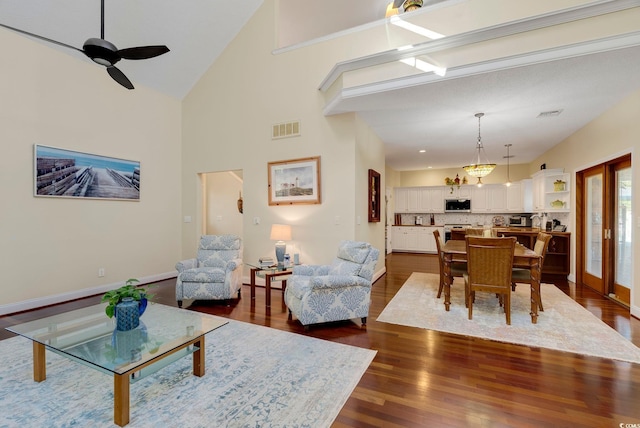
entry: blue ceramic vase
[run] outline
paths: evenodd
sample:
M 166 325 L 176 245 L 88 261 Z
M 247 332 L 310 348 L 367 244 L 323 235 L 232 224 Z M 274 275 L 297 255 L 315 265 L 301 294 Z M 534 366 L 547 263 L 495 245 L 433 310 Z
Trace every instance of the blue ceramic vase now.
M 135 300 L 131 297 L 125 297 L 117 304 L 115 309 L 116 321 L 116 329 L 120 331 L 127 331 L 138 327 L 140 314 L 138 301 Z

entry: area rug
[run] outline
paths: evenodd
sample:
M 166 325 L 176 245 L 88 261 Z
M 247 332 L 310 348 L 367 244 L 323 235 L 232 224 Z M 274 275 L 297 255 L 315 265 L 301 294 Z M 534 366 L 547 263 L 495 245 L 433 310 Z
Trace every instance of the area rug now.
M 505 315 L 494 293 L 476 293 L 472 320 L 468 320 L 468 311 L 464 304 L 464 280 L 456 277 L 451 289 L 451 305 L 449 313 L 444 310 L 444 294 L 440 299 L 436 298 L 439 280 L 439 275 L 414 272 L 381 313 L 377 321 L 421 328 L 535 347 L 545 348 L 636 363 L 640 363 L 640 349 L 573 300 L 552 284 L 541 284 L 544 312 L 539 312 L 537 324 L 532 324 L 530 314 L 530 287 L 524 284 L 518 285 L 512 295 L 511 326 L 506 325 Z
M 375 351 L 313 338 L 237 321 L 229 320 L 228 324 L 206 335 L 206 375 L 201 378 L 192 375 L 192 358 L 186 357 L 131 385 L 130 427 L 329 427 L 336 417 L 375 355 Z M 47 379 L 40 384 L 33 381 L 31 341 L 21 337 L 0 341 L 0 427 L 113 427 L 113 382 L 112 377 L 47 351 Z

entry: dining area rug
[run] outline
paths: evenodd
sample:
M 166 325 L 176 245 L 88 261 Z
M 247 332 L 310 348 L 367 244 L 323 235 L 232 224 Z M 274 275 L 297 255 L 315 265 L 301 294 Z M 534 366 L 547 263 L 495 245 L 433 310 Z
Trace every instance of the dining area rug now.
M 228 324 L 206 334 L 206 373 L 202 378 L 192 375 L 192 358 L 186 357 L 131 385 L 131 428 L 150 427 L 330 427 L 336 417 L 376 355 L 376 351 L 314 338 L 229 319 Z M 0 341 L 0 427 L 117 427 L 113 422 L 113 377 L 48 351 L 46 355 L 46 380 L 40 383 L 33 381 L 32 342 L 20 336 Z
M 607 325 L 552 284 L 541 284 L 541 293 L 544 311 L 540 312 L 536 325 L 531 322 L 530 309 L 530 286 L 521 283 L 511 295 L 511 325 L 507 325 L 504 312 L 494 293 L 476 293 L 472 320 L 468 320 L 468 311 L 464 302 L 464 279 L 455 277 L 451 289 L 451 304 L 449 313 L 445 310 L 443 294 L 440 299 L 436 298 L 439 282 L 439 274 L 434 274 L 414 272 L 379 315 L 376 321 L 438 331 L 534 347 L 545 348 L 636 363 L 640 363 L 640 349 L 612 328 Z

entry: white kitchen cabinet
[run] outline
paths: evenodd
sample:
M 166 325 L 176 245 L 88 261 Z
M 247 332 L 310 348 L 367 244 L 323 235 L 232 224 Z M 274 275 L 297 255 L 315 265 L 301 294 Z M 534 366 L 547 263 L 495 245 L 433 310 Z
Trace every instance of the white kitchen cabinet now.
M 434 229 L 439 229 L 442 237 L 444 233 L 443 227 L 417 226 L 392 226 L 392 241 L 391 246 L 393 251 L 427 252 L 432 253 L 438 252 L 433 234 Z
M 524 212 L 524 202 L 523 187 L 524 187 L 522 182 L 514 182 L 506 189 L 507 195 L 507 212 L 513 212 L 520 213 Z
M 541 173 L 537 173 L 532 176 L 532 193 L 533 207 L 533 211 L 539 212 L 544 210 L 545 188 L 544 184 L 545 180 L 542 170 Z
M 473 190 L 471 200 L 472 200 L 471 209 L 473 213 L 503 213 L 507 212 L 507 187 L 501 184 L 487 184 L 480 187 L 475 187 Z
M 440 236 L 444 237 L 444 227 L 427 227 L 429 226 L 420 228 L 418 238 L 418 245 L 421 251 L 432 253 L 437 253 L 437 248 L 435 238 L 433 234 L 434 230 L 439 230 Z
M 490 212 L 499 213 L 503 213 L 507 211 L 507 186 L 500 184 L 494 185 L 488 185 L 488 203 L 490 208 Z
M 489 206 L 487 185 L 483 185 L 482 187 L 478 187 L 474 188 L 472 192 L 471 203 L 471 211 L 474 213 L 480 213 L 489 212 Z
M 406 231 L 407 227 L 399 226 L 392 226 L 392 239 L 391 244 L 392 250 L 405 250 L 407 247 Z
M 469 185 L 460 185 L 459 187 L 454 185 L 454 186 L 443 186 L 444 194 L 444 199 L 467 199 L 471 198 L 472 190 L 475 186 Z
M 419 188 L 411 187 L 404 188 L 395 188 L 395 213 L 413 213 L 418 212 L 419 204 Z
M 395 213 L 444 213 L 444 188 L 441 186 L 433 186 L 431 187 L 407 187 L 395 189 Z
M 432 187 L 422 187 L 420 191 L 419 202 L 420 212 L 425 213 L 444 213 L 444 198 L 445 192 L 444 187 L 438 186 Z
M 533 190 L 533 208 L 535 212 L 569 212 L 571 199 L 570 182 L 570 174 L 564 173 L 562 169 L 553 169 L 551 170 L 543 170 L 539 171 L 532 176 Z

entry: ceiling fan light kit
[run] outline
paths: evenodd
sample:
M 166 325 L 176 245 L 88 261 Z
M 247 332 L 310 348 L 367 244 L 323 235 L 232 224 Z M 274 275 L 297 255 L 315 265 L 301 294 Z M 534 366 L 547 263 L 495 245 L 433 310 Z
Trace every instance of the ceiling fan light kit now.
M 476 147 L 476 153 L 474 158 L 469 165 L 464 166 L 463 169 L 470 175 L 479 179 L 477 183 L 478 187 L 482 186 L 481 178 L 486 176 L 492 172 L 495 169 L 496 165 L 489 162 L 484 150 L 481 139 L 480 126 L 480 121 L 484 114 L 485 113 L 478 113 L 474 115 L 478 118 L 478 139 Z
M 152 58 L 163 54 L 169 52 L 169 48 L 163 45 L 135 47 L 118 50 L 115 45 L 104 39 L 104 0 L 101 0 L 101 38 L 89 38 L 84 44 L 82 49 L 42 36 L 2 24 L 0 26 L 19 33 L 81 52 L 97 64 L 105 66 L 109 75 L 119 84 L 128 89 L 134 89 L 133 85 L 123 72 L 113 65 L 122 59 L 137 60 Z

